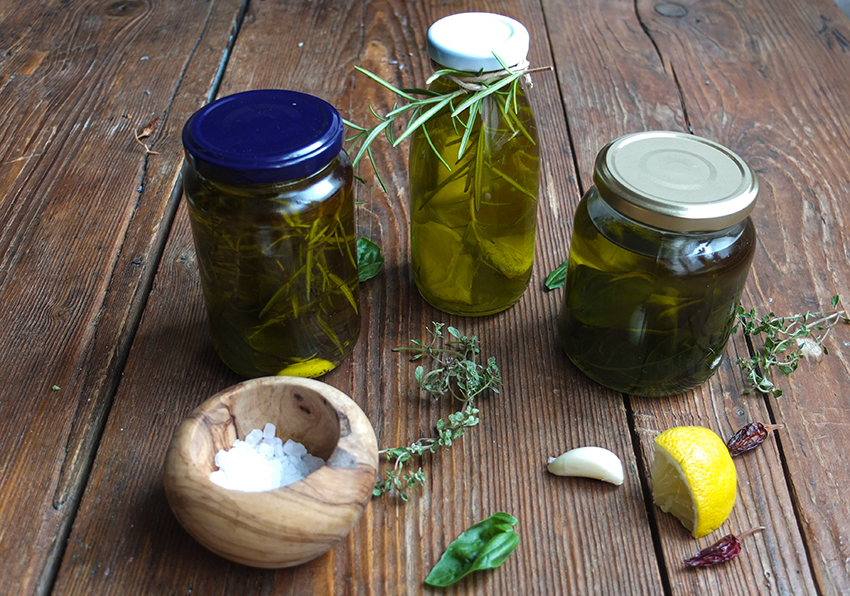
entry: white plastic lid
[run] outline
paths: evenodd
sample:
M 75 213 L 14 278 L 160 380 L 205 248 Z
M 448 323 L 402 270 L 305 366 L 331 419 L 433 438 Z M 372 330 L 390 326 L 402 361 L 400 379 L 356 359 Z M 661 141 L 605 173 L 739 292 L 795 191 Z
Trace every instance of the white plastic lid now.
M 468 72 L 477 72 L 482 70 L 486 72 L 502 70 L 502 66 L 492 53 L 497 54 L 509 68 L 525 61 L 529 47 L 529 33 L 521 23 L 509 17 L 493 13 L 477 12 L 455 14 L 445 17 L 432 24 L 428 32 L 428 54 L 434 61 L 445 67 Z

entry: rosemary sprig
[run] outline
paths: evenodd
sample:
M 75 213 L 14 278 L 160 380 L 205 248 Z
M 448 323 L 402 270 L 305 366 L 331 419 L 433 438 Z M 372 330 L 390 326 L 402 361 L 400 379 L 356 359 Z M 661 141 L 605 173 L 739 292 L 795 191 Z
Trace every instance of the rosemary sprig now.
M 738 321 L 733 329 L 733 333 L 740 327 L 745 335 L 750 337 L 761 334 L 765 335 L 762 348 L 751 358 L 738 358 L 737 363 L 746 374 L 746 378 L 751 386 L 744 393 L 749 393 L 754 390 L 780 398 L 783 393 L 769 378 L 773 369 L 778 368 L 785 376 L 797 369 L 800 361 L 807 356 L 816 356 L 829 353 L 824 341 L 834 326 L 840 322 L 850 323 L 845 309 L 839 309 L 840 297 L 836 294 L 831 301 L 833 312 L 808 312 L 785 317 L 778 317 L 772 312 L 759 318 L 754 309 L 747 311 L 739 304 L 737 314 Z
M 358 147 L 352 164 L 356 167 L 364 156 L 368 158 L 379 182 L 386 193 L 386 187 L 377 170 L 371 149 L 371 143 L 383 134 L 392 146 L 396 147 L 422 126 L 428 144 L 443 165 L 451 172 L 451 168 L 431 141 L 424 124 L 445 109 L 449 109 L 455 130 L 464 131 L 458 147 L 458 162 L 469 146 L 472 131 L 484 100 L 497 93 L 502 99 L 501 108 L 506 118 L 515 117 L 519 110 L 516 100 L 517 92 L 522 76 L 540 70 L 551 70 L 551 67 L 536 69 L 521 69 L 512 71 L 499 56 L 493 54 L 505 70 L 485 77 L 483 72 L 473 73 L 450 69 L 439 69 L 426 82 L 427 86 L 440 77 L 461 79 L 475 77 L 476 84 L 442 92 L 418 88 L 399 88 L 371 72 L 358 66 L 354 68 L 409 103 L 400 106 L 396 103 L 388 113 L 381 115 L 370 106 L 370 111 L 379 121 L 374 126 L 366 127 L 344 120 L 345 124 L 357 133 L 346 140 L 351 143 L 350 150 Z M 409 117 L 407 123 L 400 135 L 396 136 L 394 126 L 402 117 Z M 520 132 L 527 136 L 527 132 L 519 125 Z M 464 119 L 463 114 L 468 111 L 468 115 Z
M 490 356 L 485 365 L 478 362 L 480 349 L 478 337 L 462 335 L 456 328 L 440 323 L 433 323 L 433 330 L 428 330 L 432 337 L 428 344 L 420 340 L 413 340 L 411 346 L 397 348 L 393 350 L 411 352 L 413 361 L 427 358 L 435 365 L 427 372 L 422 364 L 415 369 L 415 377 L 420 389 L 437 397 L 449 394 L 464 404 L 462 408 L 436 423 L 434 437 L 421 438 L 407 446 L 384 449 L 378 452 L 393 464 L 393 468 L 385 472 L 384 479 L 378 481 L 373 491 L 375 497 L 392 491 L 405 502 L 409 499 L 407 491 L 416 486 L 424 486 L 425 477 L 421 467 L 415 472 L 404 472 L 404 464 L 414 457 L 418 457 L 450 447 L 454 441 L 463 436 L 469 428 L 479 424 L 479 411 L 474 402 L 475 398 L 488 390 L 497 394 L 502 383 L 499 370 L 494 358 Z M 443 328 L 449 333 L 444 337 Z

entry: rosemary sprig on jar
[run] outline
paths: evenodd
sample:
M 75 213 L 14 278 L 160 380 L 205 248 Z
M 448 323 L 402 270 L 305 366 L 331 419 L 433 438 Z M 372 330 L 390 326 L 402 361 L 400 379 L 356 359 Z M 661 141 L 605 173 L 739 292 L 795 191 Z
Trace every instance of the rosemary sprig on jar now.
M 463 135 L 457 151 L 459 161 L 469 146 L 476 119 L 482 116 L 482 102 L 489 97 L 497 94 L 503 115 L 507 118 L 518 115 L 517 93 L 522 77 L 526 77 L 527 84 L 531 85 L 530 73 L 553 70 L 551 66 L 530 69 L 527 60 L 511 68 L 496 54 L 492 54 L 503 68 L 503 71 L 470 73 L 450 68 L 439 68 L 425 81 L 428 87 L 441 78 L 454 82 L 458 88 L 438 91 L 426 88 L 399 88 L 375 74 L 359 66 L 354 68 L 408 103 L 400 105 L 396 102 L 390 111 L 381 116 L 371 105 L 368 110 L 380 121 L 371 127 L 364 127 L 344 119 L 345 125 L 357 132 L 346 140 L 351 143 L 349 151 L 358 148 L 352 163 L 356 167 L 365 156 L 370 160 L 377 179 L 386 193 L 386 186 L 377 169 L 371 149 L 372 143 L 383 134 L 392 147 L 397 147 L 422 126 L 425 137 L 434 153 L 447 169 L 452 169 L 430 139 L 427 129 L 423 125 L 448 107 L 456 130 L 463 130 Z M 407 122 L 400 134 L 396 134 L 395 125 L 407 117 Z

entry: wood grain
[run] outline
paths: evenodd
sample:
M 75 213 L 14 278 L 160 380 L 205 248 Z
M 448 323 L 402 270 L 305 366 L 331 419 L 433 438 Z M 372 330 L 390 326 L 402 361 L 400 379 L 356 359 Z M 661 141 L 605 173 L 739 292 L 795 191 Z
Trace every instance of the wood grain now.
M 520 548 L 501 569 L 469 577 L 452 594 L 841 594 L 850 591 L 847 484 L 850 416 L 843 397 L 850 382 L 847 326 L 836 330 L 829 343 L 831 355 L 779 380 L 785 395 L 775 400 L 747 394 L 734 360 L 749 353 L 745 342 L 735 336 L 719 373 L 701 388 L 669 399 L 640 399 L 607 391 L 583 377 L 562 355 L 554 328 L 562 293 L 541 288 L 546 274 L 567 256 L 574 206 L 592 182 L 592 162 L 600 146 L 622 134 L 647 129 L 690 130 L 731 147 L 758 170 L 762 187 L 754 219 L 760 239 L 744 303 L 782 313 L 825 307 L 835 292 L 847 296 L 850 105 L 850 21 L 828 0 L 678 0 L 683 16 L 665 16 L 646 0 L 448 0 L 155 1 L 41 3 L 1 0 L 0 19 L 0 367 L 8 376 L 0 401 L 0 524 L 1 592 L 76 594 L 428 594 L 421 582 L 450 541 L 471 524 L 500 509 L 519 517 Z M 161 479 L 166 446 L 180 422 L 203 400 L 240 380 L 217 359 L 210 344 L 189 226 L 180 198 L 181 126 L 211 96 L 264 87 L 290 88 L 324 97 L 355 123 L 370 122 L 368 104 L 384 112 L 395 102 L 389 93 L 353 70 L 358 64 L 401 86 L 421 86 L 432 70 L 424 52 L 427 26 L 441 16 L 465 10 L 501 11 L 526 23 L 532 35 L 531 64 L 555 66 L 555 73 L 536 74 L 529 95 L 538 118 L 543 164 L 538 240 L 532 285 L 515 308 L 493 317 L 461 319 L 437 312 L 419 299 L 409 269 L 406 149 L 375 144 L 377 164 L 390 192 L 383 194 L 366 165 L 358 192 L 359 233 L 381 244 L 387 261 L 380 275 L 362 286 L 362 332 L 352 357 L 323 380 L 352 396 L 372 421 L 380 448 L 411 442 L 455 408 L 420 394 L 412 380 L 415 365 L 391 349 L 424 336 L 431 321 L 443 321 L 481 339 L 484 356 L 495 356 L 506 381 L 500 395 L 481 399 L 481 424 L 448 450 L 423 459 L 428 484 L 406 504 L 387 498 L 373 500 L 351 534 L 320 559 L 283 571 L 257 570 L 226 561 L 203 548 L 182 529 L 168 508 Z M 698 423 L 726 436 L 749 421 L 771 419 L 787 425 L 761 448 L 736 459 L 740 494 L 731 518 L 719 531 L 697 542 L 650 502 L 652 439 L 661 429 Z M 612 449 L 626 464 L 622 487 L 546 474 L 546 459 L 569 448 L 594 444 Z M 758 525 L 768 529 L 746 540 L 741 557 L 722 567 L 694 572 L 679 562 L 724 534 Z M 132 136 L 155 115 L 161 118 L 148 155 Z
M 163 116 L 158 133 L 147 141 L 157 144 L 175 133 L 167 114 L 181 91 L 198 101 L 197 87 L 209 88 L 238 5 L 222 3 L 153 4 L 136 1 L 107 3 L 63 3 L 3 2 L 0 6 L 4 76 L 0 98 L 0 301 L 0 367 L 5 372 L 0 433 L 3 437 L 0 558 L 5 562 L 0 592 L 34 593 L 50 589 L 97 445 L 170 223 L 177 200 L 171 194 L 179 162 L 176 152 L 165 168 L 160 157 L 148 156 L 134 138 L 134 130 L 156 114 Z M 204 44 L 216 47 L 216 53 L 194 59 L 199 69 L 184 78 L 183 69 Z M 223 21 L 214 41 L 204 37 L 205 28 L 216 16 Z
M 169 444 L 163 469 L 164 488 L 172 511 L 185 529 L 204 546 L 219 555 L 241 564 L 264 568 L 292 567 L 312 560 L 328 551 L 351 531 L 371 499 L 377 473 L 378 457 L 375 434 L 363 411 L 344 393 L 320 381 L 290 377 L 265 377 L 244 382 L 220 392 L 196 408 L 178 427 Z M 210 480 L 218 452 L 231 448 L 237 438 L 243 439 L 255 429 L 264 429 L 269 422 L 275 426 L 275 436 L 284 441 L 292 440 L 304 445 L 310 454 L 323 459 L 326 463 L 300 480 L 274 490 L 247 492 L 222 487 Z
M 743 302 L 764 311 L 773 310 L 781 315 L 827 308 L 833 294 L 848 295 L 847 257 L 850 252 L 846 231 L 850 169 L 847 164 L 850 55 L 840 41 L 848 36 L 848 21 L 831 2 L 781 2 L 734 4 L 698 2 L 688 6 L 689 14 L 679 19 L 662 18 L 649 2 L 638 4 L 652 36 L 677 73 L 689 121 L 696 133 L 716 139 L 739 153 L 758 171 L 761 184 L 759 203 L 753 215 L 759 234 L 759 245 Z M 733 520 L 736 532 L 767 521 L 773 529 L 753 546 L 768 555 L 763 582 L 768 591 L 802 593 L 816 590 L 812 583 L 798 583 L 812 565 L 818 592 L 837 595 L 850 590 L 849 552 L 841 537 L 850 523 L 850 512 L 843 488 L 831 480 L 850 474 L 846 453 L 850 436 L 850 412 L 838 403 L 839 388 L 850 385 L 846 328 L 837 330 L 838 345 L 830 343 L 832 355 L 821 362 L 807 363 L 793 377 L 776 379 L 785 394 L 764 404 L 757 396 L 736 396 L 716 416 L 731 427 L 743 423 L 736 410 L 753 408 L 751 419 L 773 417 L 787 428 L 771 447 L 739 461 L 739 471 L 755 490 L 739 494 L 748 519 Z M 785 493 L 783 466 L 789 471 L 793 508 L 775 496 Z M 775 521 L 780 517 L 788 518 L 786 536 L 781 535 Z M 803 530 L 803 541 L 794 538 L 797 522 Z

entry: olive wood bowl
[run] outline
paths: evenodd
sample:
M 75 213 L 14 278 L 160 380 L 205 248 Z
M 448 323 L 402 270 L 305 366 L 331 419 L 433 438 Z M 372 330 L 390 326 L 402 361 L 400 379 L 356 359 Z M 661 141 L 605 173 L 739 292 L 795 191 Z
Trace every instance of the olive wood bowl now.
M 294 377 L 265 377 L 244 382 L 218 393 L 196 409 L 178 428 L 169 444 L 164 467 L 164 483 L 167 499 L 176 517 L 189 534 L 214 553 L 241 564 L 267 568 L 290 567 L 309 561 L 325 553 L 350 532 L 370 500 L 377 476 L 378 456 L 374 431 L 363 411 L 344 393 L 320 381 Z M 216 468 L 213 457 L 221 449 L 229 449 L 236 438 L 243 439 L 254 428 L 262 429 L 268 421 L 275 425 L 277 436 L 303 443 L 310 453 L 326 460 L 326 465 L 294 484 L 264 492 L 248 492 L 226 489 L 210 481 L 209 476 Z

